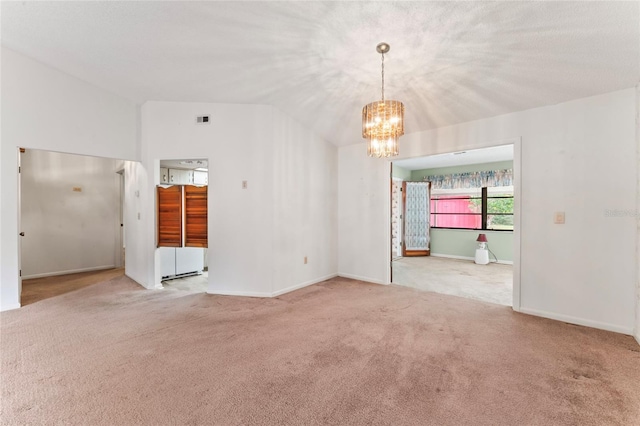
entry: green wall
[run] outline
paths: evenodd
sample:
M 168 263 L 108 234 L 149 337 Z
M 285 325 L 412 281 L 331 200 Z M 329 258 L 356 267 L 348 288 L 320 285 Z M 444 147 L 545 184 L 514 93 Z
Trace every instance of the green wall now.
M 402 179 L 404 181 L 411 181 L 412 173 L 412 171 L 403 168 L 392 163 L 392 175 L 393 177 Z
M 477 245 L 476 239 L 479 233 L 483 233 L 487 235 L 489 249 L 495 254 L 499 261 L 513 262 L 513 232 L 509 231 L 470 230 L 456 229 L 431 229 L 431 252 L 435 255 L 455 256 L 469 258 L 474 258 Z M 460 173 L 509 169 L 513 169 L 513 161 L 497 162 L 440 168 L 427 169 L 411 171 L 411 180 L 422 181 L 425 176 L 442 175 Z M 490 258 L 493 262 L 494 258 L 490 253 Z
M 468 258 L 474 258 L 476 249 L 478 244 L 476 241 L 479 233 L 484 233 L 487 235 L 488 247 L 495 255 L 499 261 L 508 262 L 513 262 L 513 232 L 509 231 L 474 230 L 452 229 L 436 229 L 432 228 L 430 231 L 431 235 L 431 251 L 432 255 L 441 255 Z M 490 252 L 490 261 L 496 260 Z
M 410 179 L 406 180 L 418 181 L 422 181 L 425 176 L 444 175 L 448 174 L 473 172 L 480 171 L 485 171 L 509 169 L 513 168 L 513 161 L 501 161 L 503 162 L 498 162 L 449 167 L 415 170 L 410 172 Z

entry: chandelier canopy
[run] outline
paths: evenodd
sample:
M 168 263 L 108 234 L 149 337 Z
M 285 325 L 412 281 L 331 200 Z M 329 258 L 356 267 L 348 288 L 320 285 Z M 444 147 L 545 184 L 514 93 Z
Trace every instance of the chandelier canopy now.
M 377 45 L 376 50 L 382 55 L 382 83 L 381 100 L 370 103 L 364 106 L 362 113 L 362 137 L 368 139 L 368 155 L 371 157 L 387 157 L 399 155 L 398 144 L 398 138 L 404 134 L 404 106 L 402 102 L 395 100 L 385 100 L 384 95 L 384 54 L 390 50 L 389 44 L 385 43 L 381 43 Z

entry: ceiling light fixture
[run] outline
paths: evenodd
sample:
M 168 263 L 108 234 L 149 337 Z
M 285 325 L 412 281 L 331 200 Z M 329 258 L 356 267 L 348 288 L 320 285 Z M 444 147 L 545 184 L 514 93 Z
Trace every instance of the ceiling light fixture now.
M 362 137 L 368 139 L 368 155 L 371 157 L 387 157 L 399 155 L 398 144 L 398 138 L 404 134 L 404 106 L 402 102 L 394 100 L 385 100 L 384 95 L 384 54 L 390 51 L 390 45 L 384 42 L 377 45 L 376 50 L 382 55 L 382 97 L 380 101 L 376 101 L 368 104 L 363 108 L 362 115 Z

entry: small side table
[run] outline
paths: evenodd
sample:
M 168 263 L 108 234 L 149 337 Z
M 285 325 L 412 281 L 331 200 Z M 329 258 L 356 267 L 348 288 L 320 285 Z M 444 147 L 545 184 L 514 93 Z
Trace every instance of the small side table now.
M 477 248 L 475 254 L 475 262 L 476 264 L 485 265 L 489 263 L 489 258 L 488 251 L 487 249 L 483 249 Z

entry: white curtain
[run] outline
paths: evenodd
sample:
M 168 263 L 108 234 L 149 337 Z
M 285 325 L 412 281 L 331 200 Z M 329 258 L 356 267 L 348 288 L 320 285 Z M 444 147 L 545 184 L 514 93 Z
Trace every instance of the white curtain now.
M 406 250 L 427 250 L 429 246 L 429 233 L 430 207 L 429 182 L 406 182 L 405 209 L 405 227 L 404 238 Z

